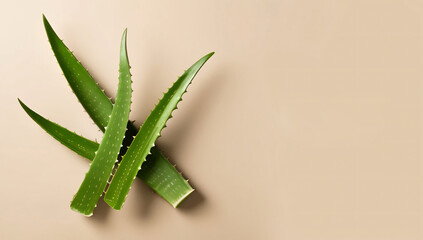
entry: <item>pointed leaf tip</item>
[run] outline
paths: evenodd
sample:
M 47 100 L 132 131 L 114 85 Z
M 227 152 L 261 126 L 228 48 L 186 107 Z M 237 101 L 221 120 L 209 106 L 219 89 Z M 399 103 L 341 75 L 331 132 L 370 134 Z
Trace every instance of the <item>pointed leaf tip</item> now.
M 17 99 L 22 108 L 26 111 L 27 107 L 18 97 Z
M 129 63 L 127 51 L 127 29 L 126 27 L 122 35 L 121 43 L 120 56 L 121 60 L 120 64 L 128 65 L 129 68 Z
M 121 46 L 124 44 L 125 46 L 126 44 L 127 39 L 126 41 L 127 38 L 127 28 L 125 28 L 122 35 Z
M 50 30 L 51 26 L 48 21 L 45 15 L 44 14 L 42 15 L 43 19 L 43 23 L 46 30 L 47 30 L 48 27 Z

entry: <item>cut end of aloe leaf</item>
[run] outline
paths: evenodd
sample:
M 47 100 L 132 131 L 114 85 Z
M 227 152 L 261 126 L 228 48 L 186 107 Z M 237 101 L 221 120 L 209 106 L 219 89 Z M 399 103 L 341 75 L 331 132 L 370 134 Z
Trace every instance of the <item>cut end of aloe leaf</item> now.
M 195 191 L 195 189 L 192 189 L 189 191 L 184 195 L 177 201 L 171 204 L 174 208 L 177 208 L 191 193 Z
M 89 210 L 87 211 L 81 211 L 81 209 L 76 207 L 72 206 L 72 203 L 70 206 L 71 210 L 75 211 L 76 212 L 80 213 L 87 217 L 91 217 L 93 215 L 93 211 Z

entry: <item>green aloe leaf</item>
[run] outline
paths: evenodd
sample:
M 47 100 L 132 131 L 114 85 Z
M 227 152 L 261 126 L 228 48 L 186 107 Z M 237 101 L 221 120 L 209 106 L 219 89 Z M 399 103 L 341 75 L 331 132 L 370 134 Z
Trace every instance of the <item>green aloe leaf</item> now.
M 214 53 L 213 52 L 208 54 L 199 60 L 186 71 L 184 73 L 172 86 L 159 102 L 145 121 L 119 165 L 119 166 L 113 178 L 105 195 L 104 199 L 113 209 L 121 209 L 124 202 L 138 171 L 148 155 L 156 140 L 160 135 L 161 131 L 165 126 L 173 111 L 177 106 L 178 102 L 181 101 L 182 97 L 192 80 L 203 65 Z M 172 205 L 175 207 L 181 202 L 175 201 Z M 184 196 L 179 196 L 182 200 Z
M 44 15 L 43 16 L 43 20 L 45 28 L 50 44 L 58 62 L 70 86 L 80 102 L 86 110 L 89 109 L 88 113 L 98 127 L 104 132 L 109 120 L 109 116 L 112 110 L 113 105 L 103 91 L 97 85 L 88 72 L 76 58 L 54 31 Z
M 89 216 L 92 215 L 93 211 L 107 184 L 118 156 L 122 141 L 124 137 L 129 116 L 132 95 L 130 69 L 126 48 L 126 29 L 122 37 L 120 54 L 119 75 L 119 81 L 116 100 L 103 138 L 99 146 L 98 150 L 84 179 L 78 191 L 75 195 L 71 203 L 71 209 Z
M 155 148 L 152 149 L 152 154 L 147 157 L 147 161 L 142 165 L 142 169 L 138 172 L 137 177 L 144 181 L 149 186 L 165 199 L 172 203 L 184 200 L 177 197 L 183 193 L 188 194 L 194 190 L 176 170 L 173 165 Z M 93 160 L 99 144 L 93 141 L 87 139 L 43 117 L 28 107 L 18 98 L 19 103 L 28 115 L 42 128 L 49 134 L 70 149 L 89 160 Z M 170 190 L 169 186 L 173 186 Z
M 56 58 L 67 80 L 73 91 L 84 108 L 103 133 L 108 123 L 113 106 L 109 99 L 99 87 L 90 75 L 57 35 L 47 20 L 43 15 L 44 26 L 50 43 Z M 153 155 L 148 157 L 156 160 L 154 163 L 150 163 L 137 175 L 145 182 L 156 192 L 173 206 L 178 202 L 182 201 L 194 190 L 172 165 L 164 155 L 155 147 L 151 151 Z M 124 155 L 134 136 L 138 133 L 138 129 L 129 121 L 127 127 L 128 129 L 122 144 L 123 146 L 120 151 L 119 157 Z M 174 186 L 171 191 L 166 186 Z M 179 198 L 174 196 L 180 196 Z
M 45 118 L 41 116 L 28 107 L 18 98 L 19 103 L 28 115 L 42 128 L 53 137 L 67 147 L 82 156 L 90 160 L 94 159 L 95 153 L 97 151 L 99 144 L 76 134 L 57 124 L 52 122 Z

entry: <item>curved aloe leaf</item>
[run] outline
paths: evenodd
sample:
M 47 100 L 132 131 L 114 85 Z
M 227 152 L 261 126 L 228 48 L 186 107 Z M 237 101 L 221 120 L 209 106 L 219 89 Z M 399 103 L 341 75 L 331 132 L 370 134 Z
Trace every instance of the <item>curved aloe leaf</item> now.
M 183 193 L 188 194 L 194 190 L 175 169 L 173 165 L 155 148 L 152 148 L 152 154 L 147 157 L 147 161 L 142 165 L 142 169 L 138 172 L 137 177 L 141 179 L 161 196 L 170 202 L 181 201 L 184 199 L 177 197 Z M 28 115 L 42 128 L 49 134 L 64 145 L 75 152 L 89 160 L 93 160 L 99 144 L 83 137 L 41 116 L 28 107 L 18 98 L 19 103 Z M 172 185 L 172 189 L 168 188 Z
M 126 30 L 125 30 L 122 37 L 120 56 L 119 73 L 119 81 L 116 100 L 103 138 L 99 146 L 98 150 L 84 179 L 78 191 L 71 202 L 71 209 L 87 215 L 92 215 L 93 211 L 107 184 L 107 182 L 113 170 L 114 165 L 119 153 L 120 148 L 126 129 L 126 125 L 129 117 L 132 92 L 131 85 L 132 81 L 130 75 L 130 68 L 127 55 L 126 46 Z
M 92 79 L 92 78 L 88 72 L 59 38 L 43 14 L 43 21 L 50 44 L 63 73 L 76 96 L 85 109 L 91 109 L 87 112 L 98 127 L 104 132 L 104 128 L 108 123 L 108 118 L 112 110 L 113 106 L 112 104 L 104 93 Z
M 18 98 L 19 103 L 28 115 L 41 127 L 48 133 L 57 140 L 70 149 L 82 156 L 89 159 L 93 159 L 98 148 L 98 143 L 94 142 L 76 134 L 57 124 L 52 122 L 41 116 L 28 107 Z
M 86 111 L 103 133 L 108 123 L 113 106 L 110 100 L 98 86 L 93 79 L 63 42 L 56 34 L 46 18 L 43 14 L 43 19 L 48 38 L 57 60 L 69 84 Z M 152 156 L 148 156 L 154 158 L 156 162 L 149 165 L 146 169 L 151 169 L 151 174 L 144 170 L 140 171 L 144 174 L 139 175 L 148 185 L 162 197 L 171 204 L 182 201 L 194 190 L 172 165 L 164 155 L 155 147 L 152 150 Z M 123 156 L 127 151 L 127 147 L 131 144 L 133 137 L 138 133 L 138 129 L 129 121 L 127 127 L 128 129 L 122 144 L 123 146 L 120 151 L 119 157 Z M 171 192 L 162 186 L 177 186 Z M 175 195 L 182 196 L 175 199 Z M 178 190 L 177 194 L 172 193 Z M 169 176 L 165 178 L 161 176 Z
M 156 140 L 160 135 L 161 130 L 164 128 L 167 121 L 171 116 L 172 112 L 176 107 L 192 80 L 203 65 L 214 53 L 212 52 L 199 60 L 186 71 L 173 85 L 163 97 L 156 106 L 146 120 L 123 158 L 115 174 L 105 195 L 104 199 L 113 209 L 121 209 L 122 206 L 130 189 L 130 187 L 138 171 L 148 155 Z M 171 204 L 175 207 L 180 203 L 180 201 L 176 201 Z M 168 186 L 170 190 L 173 186 Z M 178 196 L 183 199 L 184 196 Z

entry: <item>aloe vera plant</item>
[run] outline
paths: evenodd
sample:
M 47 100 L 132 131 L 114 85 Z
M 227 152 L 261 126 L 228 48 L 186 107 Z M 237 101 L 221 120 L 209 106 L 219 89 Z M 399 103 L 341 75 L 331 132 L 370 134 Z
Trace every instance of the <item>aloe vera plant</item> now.
M 88 72 L 59 38 L 44 15 L 43 20 L 46 32 L 51 46 L 57 60 L 71 88 L 86 111 L 103 133 L 108 123 L 111 112 L 113 107 L 112 103 L 95 82 Z M 184 199 L 194 190 L 178 171 L 156 147 L 151 150 L 152 154 L 149 158 L 154 159 L 154 162 L 148 163 L 144 170 L 137 175 L 144 181 L 156 192 L 173 206 Z M 128 121 L 126 134 L 120 152 L 119 157 L 123 156 L 138 131 L 132 122 Z M 167 186 L 173 186 L 171 192 Z M 82 148 L 86 148 L 82 143 L 85 141 L 81 141 Z M 168 177 L 163 179 L 163 175 Z
M 132 184 L 138 171 L 148 155 L 156 140 L 160 135 L 161 131 L 166 125 L 167 120 L 171 118 L 173 110 L 177 107 L 178 102 L 181 101 L 182 97 L 192 80 L 203 65 L 214 53 L 213 52 L 208 54 L 199 60 L 184 73 L 163 96 L 162 98 L 145 121 L 119 165 L 119 166 L 115 174 L 105 195 L 104 199 L 113 209 L 121 209 Z M 180 202 L 176 202 L 176 207 Z M 182 200 L 185 196 L 181 196 Z
M 18 99 L 19 103 L 29 116 L 48 133 L 64 145 L 80 155 L 93 161 L 87 174 L 71 204 L 71 208 L 86 215 L 91 215 L 106 186 L 115 164 L 123 156 L 124 162 L 119 166 L 110 186 L 112 190 L 106 192 L 105 201 L 115 209 L 120 209 L 123 204 L 133 180 L 137 176 L 143 180 L 155 191 L 172 205 L 176 207 L 194 190 L 157 148 L 153 145 L 163 128 L 194 77 L 202 66 L 214 53 L 206 55 L 187 70 L 172 86 L 149 116 L 139 132 L 135 126 L 128 120 L 130 108 L 132 91 L 126 48 L 126 29 L 122 37 L 119 71 L 120 69 L 118 91 L 115 105 L 110 100 L 98 86 L 86 70 L 59 38 L 43 15 L 44 24 L 52 49 L 65 76 L 70 86 L 80 102 L 96 124 L 105 134 L 100 144 L 78 135 L 57 124 L 50 121 L 33 111 Z M 132 137 L 136 135 L 134 142 Z M 126 146 L 130 146 L 128 152 Z M 127 164 L 136 164 L 131 166 Z

